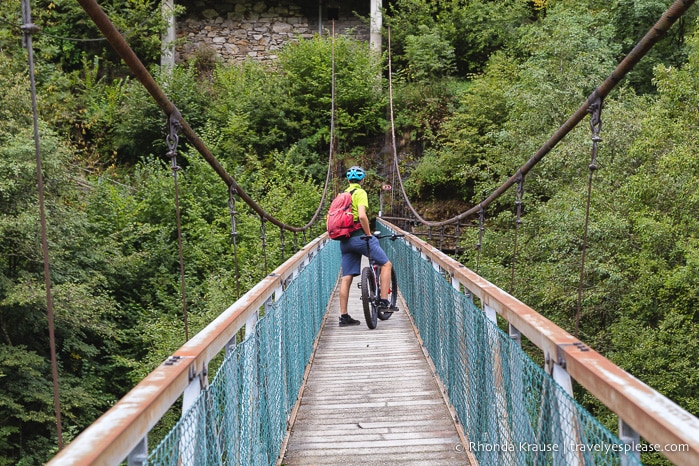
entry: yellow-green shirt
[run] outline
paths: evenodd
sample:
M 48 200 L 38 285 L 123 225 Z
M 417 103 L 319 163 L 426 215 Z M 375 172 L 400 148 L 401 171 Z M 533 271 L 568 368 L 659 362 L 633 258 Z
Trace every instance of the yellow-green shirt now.
M 364 205 L 368 211 L 369 206 L 368 201 L 368 197 L 366 191 L 362 188 L 360 184 L 356 183 L 350 183 L 348 187 L 345 191 L 348 192 L 354 190 L 352 194 L 352 211 L 355 223 L 359 221 L 358 210 L 358 205 Z

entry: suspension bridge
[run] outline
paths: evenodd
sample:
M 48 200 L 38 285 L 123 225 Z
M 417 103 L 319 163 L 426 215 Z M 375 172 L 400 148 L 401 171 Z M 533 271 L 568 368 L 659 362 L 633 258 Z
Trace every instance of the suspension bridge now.
M 118 464 L 126 460 L 130 465 L 273 464 L 562 464 L 640 464 L 641 451 L 657 451 L 676 464 L 699 465 L 699 419 L 619 367 L 523 303 L 395 223 L 383 218 L 377 222 L 379 230 L 405 234 L 405 238 L 384 245 L 397 271 L 402 311 L 375 329 L 337 329 L 337 286 L 340 269 L 339 243 L 322 234 L 309 242 L 188 341 L 51 460 L 49 465 Z M 331 174 L 332 144 L 325 188 L 319 208 L 306 226 L 290 226 L 266 213 L 224 169 L 155 82 L 94 0 L 77 0 L 169 118 L 168 144 L 176 183 L 178 134 L 184 134 L 228 186 L 232 206 L 237 198 L 247 203 L 263 219 L 286 231 L 307 233 L 321 216 Z M 521 192 L 525 175 L 584 117 L 591 114 L 594 165 L 603 99 L 693 2 L 677 0 L 617 68 L 524 166 L 477 206 L 447 221 L 425 221 L 404 196 L 414 223 L 441 228 L 477 215 L 482 226 L 484 209 L 513 185 Z M 618 432 L 611 432 L 574 400 L 574 381 L 618 416 Z M 148 445 L 149 432 L 181 401 L 180 420 L 158 445 Z M 543 366 L 521 348 L 524 338 L 538 350 Z M 31 19 L 26 10 L 24 31 L 31 51 Z M 398 163 L 393 128 L 395 168 Z M 50 312 L 50 285 L 46 285 Z
M 339 243 L 324 236 L 316 238 L 237 301 L 206 328 L 191 339 L 53 459 L 49 464 L 117 464 L 126 458 L 130 464 L 400 464 L 412 462 L 426 464 L 640 464 L 639 453 L 645 448 L 656 448 L 676 464 L 699 464 L 699 420 L 524 304 L 418 238 L 409 235 L 403 240 L 385 244 L 398 274 L 399 289 L 406 308 L 373 331 L 362 326 L 344 330 L 337 327 L 337 307 L 333 304 L 340 264 Z M 572 380 L 578 382 L 619 416 L 619 433 L 611 433 L 572 399 Z M 181 396 L 183 415 L 162 443 L 148 450 L 147 433 Z M 520 347 L 523 336 L 542 350 L 545 367 L 538 366 Z M 209 384 L 209 364 L 222 350 L 226 356 Z M 246 339 L 236 345 L 236 333 L 244 328 Z M 498 316 L 507 322 L 507 333 L 499 328 Z M 383 231 L 403 231 L 381 222 Z

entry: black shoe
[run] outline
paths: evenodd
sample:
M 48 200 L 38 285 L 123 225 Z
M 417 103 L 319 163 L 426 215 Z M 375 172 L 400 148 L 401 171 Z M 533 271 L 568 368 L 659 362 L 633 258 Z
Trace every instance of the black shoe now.
M 391 305 L 388 299 L 379 299 L 378 304 L 378 310 L 382 312 L 397 312 L 399 309 L 396 307 Z
M 340 316 L 339 321 L 339 326 L 341 327 L 355 325 L 359 325 L 360 321 L 357 320 L 352 318 L 349 314 L 344 314 Z

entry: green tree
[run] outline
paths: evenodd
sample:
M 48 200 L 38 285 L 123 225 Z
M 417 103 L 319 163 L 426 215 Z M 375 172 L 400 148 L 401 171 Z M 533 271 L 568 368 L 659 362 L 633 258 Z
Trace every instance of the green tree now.
M 644 93 L 655 92 L 653 85 L 653 71 L 654 67 L 661 64 L 669 67 L 679 67 L 686 59 L 688 50 L 684 39 L 696 29 L 697 9 L 690 9 L 687 14 L 682 17 L 666 37 L 650 50 L 647 56 L 629 73 L 628 80 L 630 84 L 637 92 Z M 670 3 L 659 0 L 617 0 L 608 5 L 613 16 L 610 22 L 615 28 L 615 42 L 621 46 L 618 58 L 619 60 L 633 48 L 658 20 L 667 8 Z
M 18 126 L 18 131 L 3 140 L 0 146 L 0 238 L 0 317 L 1 389 L 7 396 L 2 404 L 2 441 L 7 447 L 0 461 L 15 465 L 18 458 L 22 458 L 30 464 L 45 462 L 55 441 L 55 424 L 50 372 L 48 368 L 49 350 L 46 297 L 43 276 L 43 263 L 40 248 L 35 159 L 32 128 Z M 99 257 L 101 251 L 89 249 L 90 237 L 85 237 L 80 213 L 69 207 L 75 204 L 74 192 L 67 187 L 67 173 L 62 169 L 68 154 L 67 149 L 52 132 L 42 125 L 41 142 L 46 193 L 52 284 L 55 308 L 55 327 L 61 384 L 64 415 L 67 423 L 84 426 L 96 417 L 115 397 L 110 396 L 100 359 L 106 356 L 102 342 L 111 339 L 114 334 L 108 318 L 116 307 L 101 287 L 101 278 L 98 271 L 87 272 L 91 261 Z
M 33 9 L 34 22 L 42 29 L 37 43 L 41 58 L 60 63 L 65 71 L 80 69 L 84 54 L 91 56 L 99 55 L 105 59 L 110 72 L 123 73 L 123 68 L 119 58 L 88 15 L 77 2 L 69 0 L 39 0 Z M 100 6 L 143 62 L 149 65 L 159 62 L 161 45 L 161 35 L 166 24 L 160 10 L 160 2 L 152 0 L 110 0 L 105 2 L 100 2 Z
M 473 77 L 461 95 L 459 104 L 451 114 L 446 114 L 429 153 L 430 158 L 422 161 L 416 170 L 414 183 L 424 192 L 457 192 L 462 199 L 475 205 L 482 199 L 483 194 L 493 190 L 531 156 L 587 97 L 592 90 L 613 70 L 614 46 L 610 43 L 613 31 L 607 24 L 604 14 L 562 5 L 548 9 L 547 15 L 537 22 L 523 25 L 519 31 L 521 38 L 516 47 L 511 47 L 509 51 L 493 54 L 483 74 Z M 530 192 L 534 190 L 544 197 L 550 196 L 545 184 L 548 177 L 537 177 L 528 183 Z M 548 156 L 557 160 L 564 156 Z M 423 179 L 423 173 L 430 177 Z
M 599 169 L 594 172 L 586 265 L 583 281 L 580 321 L 580 338 L 643 381 L 696 415 L 697 332 L 699 328 L 696 310 L 699 297 L 696 292 L 699 279 L 697 271 L 697 197 L 695 191 L 699 174 L 696 158 L 697 146 L 691 130 L 698 123 L 690 89 L 696 86 L 697 38 L 693 36 L 687 39 L 691 50 L 687 63 L 679 68 L 656 67 L 657 96 L 637 96 L 627 90 L 607 99 L 602 115 L 604 123 L 597 161 Z M 524 202 L 526 213 L 520 234 L 514 295 L 570 331 L 574 330 L 581 257 L 588 157 L 582 129 L 571 134 L 527 178 Z M 512 211 L 511 207 L 490 217 L 480 264 L 480 272 L 502 286 L 509 285 L 512 256 Z M 611 428 L 615 430 L 616 419 L 583 393 L 580 399 Z M 649 464 L 668 464 L 658 454 L 644 455 L 643 462 Z M 463 256 L 467 263 L 476 263 L 475 251 Z M 539 186 L 533 192 L 526 190 L 533 178 Z M 677 356 L 678 347 L 686 356 Z
M 379 57 L 369 51 L 367 44 L 338 35 L 333 41 L 319 37 L 289 45 L 280 55 L 280 64 L 287 86 L 286 90 L 292 97 L 293 108 L 288 109 L 287 117 L 304 129 L 302 136 L 322 154 L 326 154 L 329 141 L 332 88 L 332 50 L 334 45 L 336 115 L 335 124 L 339 151 L 347 151 L 365 144 L 367 138 L 382 135 L 385 124 L 385 96 L 382 91 L 383 87 Z
M 459 76 L 466 77 L 470 74 L 481 72 L 492 54 L 515 43 L 517 39 L 516 29 L 533 18 L 535 12 L 528 1 L 512 0 L 494 2 L 483 0 L 442 0 L 438 1 L 418 0 L 399 0 L 389 5 L 386 22 L 391 28 L 391 45 L 397 68 L 409 68 L 411 43 L 422 35 L 434 35 L 447 42 L 454 53 L 454 63 Z

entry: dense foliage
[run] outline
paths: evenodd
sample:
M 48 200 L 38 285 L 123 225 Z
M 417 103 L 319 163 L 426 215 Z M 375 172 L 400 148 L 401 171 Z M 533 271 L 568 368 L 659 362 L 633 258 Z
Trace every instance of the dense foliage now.
M 165 120 L 157 106 L 112 53 L 75 1 L 41 1 L 36 6 L 35 21 L 43 30 L 35 36 L 40 138 L 46 196 L 64 437 L 68 442 L 185 341 L 180 291 L 173 178 L 166 155 Z M 413 201 L 439 218 L 441 205 L 474 206 L 526 161 L 589 95 L 665 10 L 668 0 L 498 0 L 398 0 L 391 2 L 386 22 L 391 28 L 395 116 L 402 172 Z M 581 339 L 694 414 L 699 414 L 699 219 L 699 149 L 696 136 L 699 80 L 699 45 L 694 8 L 604 103 L 602 136 L 593 181 L 579 332 Z M 331 54 L 334 49 L 336 72 L 337 169 L 357 161 L 371 170 L 373 184 L 388 176 L 383 151 L 387 127 L 387 71 L 365 45 L 345 37 L 316 38 L 288 45 L 273 68 L 254 63 L 184 63 L 155 77 L 222 164 L 260 205 L 285 222 L 302 226 L 312 217 L 320 200 L 330 145 Z M 21 45 L 20 0 L 0 4 L 0 287 L 0 464 L 42 465 L 56 450 L 45 291 L 39 230 L 32 115 L 26 52 Z M 524 213 L 514 258 L 514 192 L 488 209 L 481 251 L 475 250 L 477 228 L 466 231 L 459 260 L 573 333 L 575 329 L 590 155 L 590 129 L 581 124 L 525 178 Z M 198 331 L 245 290 L 291 254 L 296 239 L 267 225 L 265 249 L 261 248 L 259 217 L 239 202 L 236 207 L 237 249 L 233 248 L 227 187 L 196 152 L 180 141 L 178 158 L 189 334 Z M 101 1 L 147 65 L 157 63 L 161 22 L 156 1 Z M 614 416 L 581 391 L 579 399 L 614 431 Z M 662 464 L 660 456 L 647 455 L 647 464 Z

